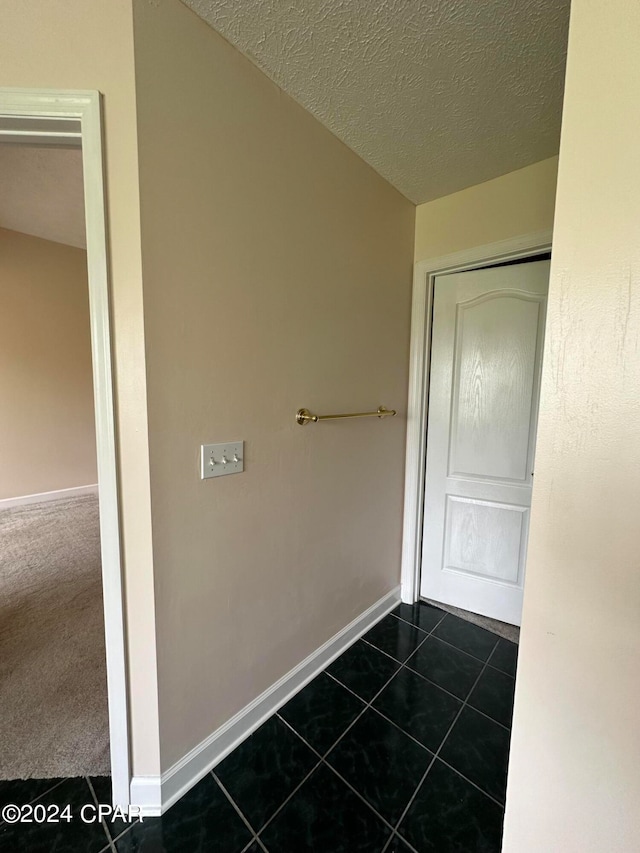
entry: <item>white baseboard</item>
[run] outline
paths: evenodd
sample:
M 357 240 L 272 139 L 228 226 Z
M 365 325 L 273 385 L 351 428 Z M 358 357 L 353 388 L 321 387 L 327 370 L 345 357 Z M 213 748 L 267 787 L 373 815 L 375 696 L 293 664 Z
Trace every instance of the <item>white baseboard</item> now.
M 374 604 L 228 721 L 195 747 L 160 777 L 134 777 L 131 786 L 131 803 L 143 807 L 143 814 L 154 815 L 162 814 L 221 761 L 256 729 L 377 622 L 391 611 L 400 602 L 400 587 L 397 587 Z
M 0 500 L 0 510 L 25 505 L 66 499 L 91 494 L 98 494 L 98 483 L 88 485 L 22 496 Z
M 161 815 L 161 778 L 158 774 L 157 776 L 134 776 L 131 781 L 130 792 L 130 801 L 132 805 L 139 807 L 141 815 L 145 817 L 153 817 Z

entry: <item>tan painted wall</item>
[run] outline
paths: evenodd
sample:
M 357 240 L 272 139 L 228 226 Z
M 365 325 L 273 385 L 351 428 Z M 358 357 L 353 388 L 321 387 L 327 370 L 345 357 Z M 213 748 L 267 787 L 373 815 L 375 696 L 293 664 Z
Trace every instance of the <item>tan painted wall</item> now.
M 640 84 L 640 5 L 624 1 L 573 0 L 572 6 L 546 346 L 522 631 L 505 825 L 504 853 L 631 853 L 638 850 L 640 834 L 640 570 L 639 566 L 640 442 L 640 159 L 638 155 Z
M 112 290 L 112 303 L 122 532 L 127 604 L 130 613 L 128 631 L 133 767 L 138 774 L 154 774 L 158 769 L 157 700 L 150 501 L 141 267 L 137 149 L 133 49 L 132 0 L 8 0 L 2 1 L 0 36 L 0 85 L 11 87 L 98 90 L 104 94 L 105 148 L 110 249 L 109 254 Z
M 166 768 L 399 582 L 414 207 L 225 41 L 176 0 L 134 4 L 152 483 L 157 606 L 162 766 Z M 245 474 L 200 482 L 197 458 L 200 442 L 245 439 Z M 293 416 L 301 405 L 323 412 L 370 409 L 381 404 L 399 407 L 398 419 L 297 426 Z
M 553 220 L 558 158 L 554 157 L 439 199 L 417 206 L 416 212 L 415 261 L 429 259 L 523 235 L 553 229 Z
M 97 483 L 86 251 L 4 229 L 0 229 L 0 499 L 9 498 Z

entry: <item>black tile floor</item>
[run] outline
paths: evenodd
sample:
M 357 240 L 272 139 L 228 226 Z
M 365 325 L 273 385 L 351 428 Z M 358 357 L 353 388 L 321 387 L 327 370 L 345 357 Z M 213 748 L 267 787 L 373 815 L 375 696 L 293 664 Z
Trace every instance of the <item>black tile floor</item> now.
M 517 650 L 516 645 L 438 608 L 423 603 L 397 607 L 266 722 L 163 816 L 132 824 L 0 824 L 0 853 L 68 853 L 275 853 L 496 853 L 500 850 Z M 76 804 L 109 802 L 108 778 L 0 782 L 0 803 Z

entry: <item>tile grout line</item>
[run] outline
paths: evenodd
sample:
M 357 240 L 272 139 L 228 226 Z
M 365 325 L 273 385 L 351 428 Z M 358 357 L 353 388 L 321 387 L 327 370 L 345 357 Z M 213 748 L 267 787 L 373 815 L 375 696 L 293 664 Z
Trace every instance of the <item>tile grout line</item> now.
M 469 697 L 477 685 L 497 647 L 497 641 L 490 653 L 482 669 L 468 694 L 467 698 L 463 703 L 441 743 L 438 749 L 434 754 L 433 759 L 416 788 L 395 827 L 393 832 L 396 832 L 404 819 L 435 762 L 437 760 L 442 749 L 467 704 Z M 475 785 L 486 796 L 494 802 L 498 802 L 492 796 Z M 505 805 L 499 804 L 503 811 Z M 406 840 L 400 836 L 404 842 Z
M 391 834 L 389 838 L 384 846 L 381 851 L 381 853 L 386 853 L 393 842 L 395 838 L 400 839 L 404 845 L 412 853 L 418 853 L 418 851 L 405 839 L 401 836 L 394 830 Z
M 252 836 L 251 840 L 245 846 L 242 851 L 246 850 L 254 841 L 258 841 L 257 833 L 234 800 L 224 785 L 212 769 L 210 774 L 239 816 L 250 832 Z
M 117 852 L 116 844 L 123 838 L 123 836 L 127 834 L 132 831 L 135 826 L 140 823 L 144 823 L 145 819 L 147 821 L 161 820 L 162 815 L 158 816 L 148 816 L 142 819 L 138 819 L 132 823 L 116 836 L 113 839 L 113 849 Z
M 388 615 L 394 616 L 397 620 L 412 627 L 425 635 L 411 653 L 406 659 L 407 660 L 415 654 L 422 646 L 428 638 L 432 636 L 434 630 L 439 626 L 446 616 L 445 612 L 443 616 L 433 627 L 430 631 L 426 632 L 424 629 L 403 620 L 392 612 Z M 406 662 L 401 661 L 394 657 L 390 654 L 377 646 L 372 642 L 365 639 L 366 634 L 359 638 L 370 647 L 375 649 L 403 667 Z M 376 624 L 381 624 L 383 620 Z
M 426 633 L 430 633 L 437 627 L 447 614 L 445 611 L 441 611 L 443 615 L 438 620 L 436 624 L 430 629 L 428 631 L 419 625 L 414 622 L 411 622 L 395 612 L 395 610 L 393 610 L 387 615 L 391 615 L 395 618 L 422 631 Z M 435 610 L 439 608 L 431 608 Z
M 264 845 L 260 838 L 256 835 L 239 853 L 247 853 L 255 843 L 257 845 L 258 849 L 264 853 L 268 853 L 267 849 Z
M 472 659 L 480 662 L 486 665 L 487 660 L 476 656 L 471 653 L 466 651 L 458 646 L 434 634 L 433 638 L 444 645 Z M 494 649 L 497 645 L 497 639 L 495 644 L 494 642 Z
M 363 709 L 340 737 L 332 745 L 322 756 L 300 733 L 299 733 L 285 720 L 281 718 L 282 720 L 301 741 L 319 757 L 319 761 L 314 770 L 321 766 L 325 766 L 345 784 L 358 798 L 361 801 L 392 831 L 391 836 L 393 835 L 393 824 L 386 818 L 354 788 L 352 784 L 339 773 L 326 759 L 329 754 L 346 734 L 349 729 L 357 722 L 370 706 L 368 706 Z
M 505 808 L 505 804 L 501 802 L 482 788 L 475 782 L 466 776 L 459 770 L 439 756 L 438 755 L 438 760 L 457 775 L 459 776 L 485 796 L 496 804 L 504 812 Z
M 453 614 L 444 613 L 443 617 L 437 622 L 428 633 L 422 628 L 398 616 L 393 612 L 387 615 L 392 615 L 398 620 L 428 635 L 419 643 L 406 660 L 408 660 L 415 655 L 428 637 L 432 638 L 452 649 L 484 665 L 488 664 L 488 659 L 484 660 L 440 637 L 434 633 L 448 615 L 458 618 Z M 406 664 L 406 662 L 400 661 L 392 655 L 377 646 L 372 642 L 365 639 L 366 633 L 361 639 L 370 646 L 376 649 L 392 659 L 399 663 Z M 497 639 L 489 656 L 490 658 L 498 643 L 502 638 L 492 632 L 486 631 Z M 509 677 L 515 679 L 511 674 L 492 665 L 491 668 L 496 670 Z M 480 629 L 485 631 L 488 629 Z
M 260 835 L 273 821 L 314 772 L 321 766 L 323 760 L 319 759 L 314 765 L 276 810 L 270 818 L 261 826 L 256 835 L 257 835 L 258 839 Z M 298 738 L 300 738 L 306 745 L 306 741 L 296 732 L 294 732 Z M 319 754 L 313 749 L 315 756 Z
M 258 831 L 258 836 L 272 822 L 289 801 L 313 773 L 323 764 L 331 769 L 334 773 L 336 772 L 324 759 L 346 735 L 369 708 L 373 702 L 395 677 L 402 667 L 400 666 L 386 681 L 368 703 L 344 685 L 336 678 L 325 671 L 336 683 L 348 690 L 362 702 L 364 706 L 354 719 L 340 736 L 331 745 L 323 754 L 317 750 L 281 716 L 279 711 L 275 714 L 281 722 L 287 726 L 319 759 L 316 764 L 290 794 L 282 804 Z M 391 828 L 391 826 L 361 795 L 354 791 L 361 800 L 379 817 Z
M 331 771 L 336 776 L 377 816 L 391 831 L 389 839 L 383 848 L 384 851 L 395 834 L 395 829 L 393 823 L 386 818 L 376 810 L 374 806 L 361 794 L 357 790 L 350 782 L 346 779 L 331 765 L 323 759 L 321 763 Z M 413 853 L 417 853 L 411 844 L 407 844 Z M 430 767 L 432 762 L 429 763 Z
M 160 820 L 164 815 L 143 816 L 142 818 L 137 818 L 127 826 L 118 834 L 112 837 L 113 849 L 117 852 L 116 844 L 123 838 L 123 836 L 131 832 L 138 824 L 142 824 L 146 821 L 151 821 Z
M 415 672 L 405 663 L 400 662 L 398 660 L 367 641 L 364 641 L 371 647 L 384 654 L 396 663 L 399 664 L 399 668 L 394 673 L 373 697 L 369 702 L 365 702 L 365 706 L 342 734 L 325 753 L 320 759 L 324 761 L 327 755 L 331 752 L 354 725 L 364 714 L 367 709 L 371 709 L 397 728 L 401 731 L 416 743 L 436 757 L 442 747 L 458 717 L 466 705 L 477 684 L 488 665 L 497 645 L 497 640 L 486 661 L 483 662 L 474 657 L 474 659 L 483 664 L 481 669 L 476 679 L 467 694 L 467 696 L 464 700 L 450 693 L 417 672 Z M 428 748 L 377 708 L 373 707 L 373 704 L 381 693 L 386 689 L 394 678 L 401 672 L 402 668 L 406 669 L 449 695 L 457 701 L 462 703 L 452 723 L 440 744 L 440 747 L 435 752 Z M 336 677 L 325 670 L 324 672 L 343 688 L 347 690 L 357 698 L 364 702 L 365 700 L 345 685 Z M 473 710 L 510 732 L 510 730 L 502 724 L 470 705 Z M 282 717 L 278 711 L 276 715 L 297 735 L 306 743 L 308 742 Z M 410 656 L 411 658 L 431 634 L 428 634 L 415 649 Z M 306 744 L 318 755 L 321 755 L 310 744 Z M 433 628 L 432 631 L 442 622 L 442 618 Z
M 487 661 L 472 654 L 459 647 L 437 635 L 433 633 L 440 625 L 444 621 L 444 617 L 448 615 L 454 616 L 454 614 L 449 614 L 445 613 L 443 619 L 440 620 L 429 633 L 429 636 L 431 636 L 436 640 L 453 649 L 481 663 L 485 664 Z M 493 665 L 492 664 L 491 669 L 496 669 L 509 677 L 514 678 L 511 674 Z M 487 632 L 496 637 L 496 642 L 493 647 L 495 648 L 498 643 L 502 638 L 498 635 L 492 633 L 494 632 Z M 406 622 L 404 623 L 410 625 L 413 624 L 405 621 L 407 620 L 402 620 L 401 617 L 396 616 L 396 618 L 400 620 Z M 419 627 L 414 625 L 411 627 Z M 368 641 L 370 645 L 374 645 Z M 412 656 L 416 652 L 412 652 Z M 389 615 L 395 615 L 394 613 Z M 460 618 L 459 616 L 454 618 Z M 473 624 L 472 622 L 467 624 Z M 419 628 L 419 630 L 425 630 Z M 486 628 L 481 630 L 487 630 Z
M 400 731 L 419 746 L 426 750 L 430 755 L 434 755 L 435 751 L 424 744 L 404 729 L 397 723 L 375 707 L 371 707 L 371 710 L 380 716 Z
M 409 848 L 414 853 L 418 853 L 413 846 L 396 831 L 405 816 L 446 741 L 450 733 L 467 703 L 468 699 L 488 665 L 491 658 L 497 646 L 498 638 L 486 661 L 482 662 L 482 668 L 464 701 L 450 694 L 454 698 L 463 703 L 435 753 L 430 750 L 399 726 L 376 709 L 373 704 L 381 693 L 385 690 L 403 668 L 413 672 L 406 664 L 406 662 L 399 661 L 370 642 L 361 638 L 368 646 L 383 654 L 398 665 L 398 669 L 387 679 L 368 702 L 344 684 L 340 680 L 326 670 L 321 671 L 365 704 L 355 718 L 323 754 L 317 750 L 290 724 L 282 717 L 279 709 L 274 715 L 299 739 L 303 742 L 318 759 L 316 763 L 303 778 L 271 816 L 258 830 L 254 830 L 212 769 L 211 774 L 251 832 L 253 836 L 247 847 L 255 841 L 265 850 L 260 835 L 273 821 L 311 776 L 321 766 L 325 766 L 347 786 L 391 831 L 389 838 L 382 849 L 382 853 L 386 851 L 395 836 L 399 837 Z M 378 714 L 412 740 L 432 756 L 426 771 L 421 778 L 412 796 L 395 825 L 385 818 L 325 759 L 369 709 Z M 392 615 L 399 620 L 425 634 L 423 638 L 413 651 L 409 657 L 412 657 L 448 615 L 444 610 L 442 618 L 427 632 L 415 625 L 404 620 L 392 613 L 386 615 Z M 453 768 L 449 768 L 491 799 L 493 798 Z M 464 651 L 454 646 L 450 646 L 459 651 Z M 423 679 L 420 673 L 414 673 Z M 472 655 L 468 655 L 474 659 L 479 660 Z M 495 722 L 492 718 L 488 717 L 491 721 Z M 447 645 L 452 645 L 443 641 Z M 433 685 L 441 689 L 438 685 Z
M 433 610 L 441 610 L 445 616 L 449 615 L 462 622 L 467 625 L 469 625 L 491 634 L 500 640 L 504 640 L 512 645 L 519 647 L 519 642 L 515 642 L 489 628 L 484 627 L 462 617 L 448 610 L 443 610 L 442 606 L 435 605 L 421 599 L 413 605 L 408 605 L 409 607 L 421 604 Z M 415 625 L 415 623 L 411 622 L 406 618 L 391 611 L 392 615 L 408 624 Z
M 438 688 L 451 697 L 460 702 L 466 701 L 459 696 L 452 693 L 445 688 L 428 678 L 418 671 L 413 669 L 407 664 L 403 666 L 412 674 L 416 675 L 429 684 Z M 490 716 L 489 714 L 478 709 L 474 706 L 470 705 L 475 711 L 510 732 L 511 728 Z M 469 698 L 475 686 L 475 682 L 468 695 Z
M 412 673 L 418 676 L 423 680 L 441 690 L 448 695 L 460 702 L 464 701 L 461 697 L 453 693 L 430 679 L 422 673 L 410 666 L 409 662 L 425 641 L 421 641 L 420 645 L 414 650 L 407 660 L 403 663 L 386 652 L 368 641 L 364 641 L 372 648 L 380 652 L 401 666 L 407 669 Z M 490 666 L 487 661 L 483 661 L 470 655 L 467 655 L 482 665 L 482 669 L 489 668 L 502 674 L 512 678 L 515 682 L 515 679 L 502 671 Z M 506 729 L 510 731 L 510 728 L 479 709 L 475 708 L 475 706 L 471 706 L 481 714 Z M 344 685 L 334 676 L 330 676 L 346 689 L 350 689 Z M 449 646 L 455 650 L 460 651 L 463 651 L 454 646 Z M 471 689 L 472 691 L 475 686 L 475 682 Z M 329 675 L 331 674 L 327 673 L 325 674 Z M 353 695 L 358 695 L 354 693 Z M 493 653 L 493 649 L 491 653 Z
M 114 851 L 115 851 L 115 843 L 104 818 L 101 818 L 101 824 L 108 840 L 108 849 Z M 84 778 L 90 791 L 90 793 L 94 801 L 96 807 L 100 806 L 95 790 L 89 776 L 85 776 Z
M 497 639 L 488 657 L 484 662 L 480 661 L 483 665 L 476 679 L 470 689 L 467 693 L 467 697 L 464 701 L 452 694 L 448 694 L 462 702 L 461 706 L 447 731 L 438 748 L 434 753 L 430 763 L 415 789 L 413 793 L 395 826 L 392 834 L 382 851 L 384 853 L 389 847 L 393 840 L 393 837 L 396 836 L 401 839 L 404 843 L 408 844 L 408 841 L 401 836 L 398 831 L 399 826 L 409 810 L 418 793 L 431 769 L 432 768 L 452 730 L 461 714 L 475 688 L 488 665 L 489 661 L 493 655 L 498 644 L 498 640 Z M 480 660 L 444 640 L 440 640 L 440 638 L 435 636 L 433 632 L 444 620 L 447 614 L 445 610 L 445 615 L 432 629 L 428 636 L 432 636 L 446 645 L 452 648 L 462 652 L 475 660 Z M 418 649 L 422 646 L 426 639 L 422 641 L 422 642 L 407 659 L 401 666 L 414 673 L 414 670 L 409 667 L 408 662 L 417 653 Z M 421 677 L 426 681 L 435 685 L 433 686 L 440 687 L 438 685 L 426 678 L 416 671 L 415 674 Z M 467 781 L 469 782 L 472 780 L 468 780 L 448 764 L 446 766 L 455 772 Z M 481 790 L 475 783 L 470 783 L 488 797 L 487 793 Z M 402 619 L 398 615 L 396 618 Z M 407 622 L 405 624 L 413 624 Z M 493 720 L 489 717 L 488 719 Z
M 398 669 L 388 678 L 370 700 L 366 700 L 342 682 L 325 668 L 322 672 L 362 702 L 364 706 L 358 714 L 336 741 L 334 741 L 328 750 L 322 755 L 303 738 L 282 716 L 279 709 L 275 714 L 289 728 L 312 749 L 315 754 L 319 756 L 321 761 L 331 751 L 355 724 L 365 712 L 367 709 L 371 708 L 373 703 L 378 697 L 383 690 L 387 687 L 400 671 L 404 664 L 393 657 L 376 646 L 360 637 L 349 648 L 353 648 L 360 639 L 370 647 L 383 654 L 398 665 Z M 431 633 L 419 628 L 417 629 L 426 635 L 420 642 L 412 654 L 424 643 Z M 443 616 L 433 628 L 437 627 L 447 614 L 443 610 Z M 383 617 L 377 624 L 379 624 L 387 617 Z M 390 613 L 386 616 L 392 615 L 396 618 L 394 613 Z M 418 628 L 415 625 L 411 627 Z
M 370 700 L 344 731 L 340 737 L 336 739 L 327 751 L 322 755 L 276 711 L 276 715 L 316 756 L 320 756 L 320 761 L 309 773 L 268 821 L 264 825 L 259 831 L 262 832 L 300 788 L 313 772 L 323 765 L 330 769 L 386 826 L 392 830 L 390 835 L 381 852 L 385 853 L 396 836 L 414 853 L 418 853 L 414 847 L 404 838 L 397 831 L 401 823 L 413 802 L 425 779 L 433 766 L 458 719 L 466 706 L 471 695 L 477 684 L 487 668 L 501 638 L 496 634 L 496 641 L 485 662 L 432 634 L 436 628 L 443 622 L 447 615 L 454 615 L 443 611 L 443 615 L 428 633 L 418 626 L 403 619 L 392 612 L 387 615 L 392 615 L 400 621 L 424 633 L 424 637 L 404 662 L 400 661 L 362 637 L 360 639 L 370 647 L 380 652 L 400 666 Z M 365 713 L 369 709 L 378 714 L 421 747 L 431 754 L 432 758 L 425 772 L 421 778 L 400 817 L 394 826 L 375 809 L 326 759 L 338 744 Z M 381 693 L 385 690 L 402 669 L 404 668 L 428 682 L 462 703 L 455 717 L 436 751 L 432 752 L 407 732 L 379 711 L 373 704 Z M 446 645 L 468 656 L 482 664 L 482 668 L 470 689 L 465 700 L 450 693 L 412 669 L 408 666 L 407 661 L 417 653 L 419 649 L 426 641 L 432 635 Z M 503 809 L 504 805 L 495 799 L 480 787 L 443 760 L 439 759 L 451 770 Z M 361 701 L 366 701 L 337 678 L 326 670 L 322 670 L 326 675 Z M 468 706 L 475 711 L 508 731 L 507 727 L 470 705 Z
M 325 756 L 329 754 L 349 730 L 367 710 L 371 710 L 391 724 L 412 740 L 418 745 L 433 755 L 434 751 L 415 738 L 415 737 L 404 729 L 400 725 L 377 708 L 373 706 L 373 703 L 381 693 L 401 671 L 402 666 L 398 670 L 382 689 L 371 701 L 371 703 L 366 704 L 365 707 L 352 722 L 342 735 L 336 740 L 322 758 L 324 760 Z M 304 737 L 297 732 L 285 719 L 281 717 L 282 721 L 286 723 L 296 734 L 304 740 Z M 344 687 L 337 679 L 333 679 L 342 687 Z M 453 697 L 459 702 L 463 701 L 458 697 Z M 360 698 L 352 691 L 348 691 L 358 698 Z
M 294 791 L 288 799 L 290 799 L 302 785 L 311 774 L 321 764 L 327 767 L 356 794 L 361 801 L 367 805 L 392 831 L 390 836 L 383 849 L 382 853 L 387 849 L 388 845 L 396 834 L 396 828 L 406 812 L 406 808 L 403 812 L 395 828 L 392 823 L 385 818 L 333 767 L 326 759 L 330 752 L 334 750 L 338 744 L 355 725 L 361 717 L 365 714 L 367 710 L 372 710 L 412 740 L 419 746 L 432 756 L 432 758 L 425 773 L 421 778 L 410 800 L 410 805 L 422 783 L 460 714 L 466 704 L 466 700 L 462 704 L 456 715 L 451 725 L 447 731 L 438 749 L 434 752 L 426 747 L 392 720 L 381 713 L 378 709 L 373 707 L 373 704 L 381 693 L 386 689 L 403 668 L 409 669 L 406 665 L 379 649 L 371 643 L 363 640 L 372 648 L 379 651 L 399 665 L 398 668 L 380 688 L 368 702 L 344 684 L 335 676 L 326 670 L 322 671 L 338 684 L 361 701 L 365 703 L 363 708 L 340 736 L 332 744 L 326 751 L 322 754 L 312 746 L 308 742 L 298 731 L 281 716 L 280 711 L 276 712 L 276 716 L 306 745 L 313 751 L 315 755 L 320 757 L 320 761 Z M 427 633 L 422 630 L 425 634 L 424 638 L 412 653 L 413 655 L 442 621 L 447 614 L 445 613 L 443 617 L 433 627 L 431 632 Z M 484 662 L 481 670 L 468 695 L 472 692 L 475 687 L 478 680 L 486 668 L 487 662 Z M 260 832 L 272 821 L 280 810 L 279 809 L 265 824 L 260 830 Z M 412 851 L 417 852 L 406 840 L 399 836 L 405 844 L 407 844 Z M 489 659 L 495 649 L 495 645 L 489 656 Z M 459 697 L 454 697 L 458 701 L 463 702 Z M 280 808 L 285 805 L 287 801 L 284 802 Z
M 435 623 L 431 629 L 427 630 L 414 623 L 408 621 L 394 612 L 392 611 L 389 615 L 393 616 L 400 621 L 425 633 L 430 636 L 433 632 L 442 622 L 447 615 L 446 611 L 442 611 L 443 614 L 441 618 Z
M 461 621 L 478 628 L 491 634 L 497 638 L 496 645 L 502 640 L 509 643 L 519 649 L 519 644 L 515 643 L 488 629 L 475 625 L 475 623 L 467 622 L 454 614 L 444 610 L 444 615 L 429 633 L 433 638 L 455 650 L 472 658 L 482 663 L 486 663 L 482 659 L 475 656 L 433 633 L 442 622 L 447 615 L 449 615 Z M 398 615 L 393 612 L 388 615 L 393 615 L 397 619 L 420 630 L 425 631 L 423 629 L 399 615 Z M 494 664 L 490 664 L 490 668 L 494 669 L 506 675 L 515 680 L 515 675 L 499 667 Z M 431 604 L 427 606 L 433 607 Z
M 515 678 L 494 667 L 490 666 L 489 661 L 497 647 L 498 641 L 500 639 L 499 635 L 495 635 L 497 638 L 496 642 L 487 659 L 484 661 L 434 635 L 433 631 L 440 625 L 444 618 L 444 616 L 433 628 L 431 632 L 426 636 L 403 662 L 394 657 L 390 654 L 377 646 L 371 642 L 361 638 L 368 646 L 380 652 L 390 659 L 404 667 L 430 684 L 438 688 L 453 698 L 460 702 L 468 700 L 476 686 L 477 680 L 472 686 L 470 690 L 467 694 L 467 699 L 463 700 L 460 696 L 455 695 L 410 666 L 409 662 L 416 654 L 429 637 L 433 636 L 433 638 L 441 642 L 456 651 L 460 652 L 478 663 L 482 664 L 482 668 L 479 675 L 483 674 L 484 670 L 488 667 L 510 678 L 515 682 Z M 483 716 L 510 732 L 511 728 L 505 725 L 484 712 L 471 705 L 471 707 Z M 397 615 L 396 618 L 408 625 L 411 625 L 406 620 L 402 620 Z M 332 676 L 341 686 L 346 687 L 336 678 Z M 455 615 L 446 613 L 443 615 Z M 395 615 L 394 612 L 388 615 Z M 412 627 L 418 627 L 412 624 Z M 417 629 L 422 631 L 425 629 Z
M 372 703 L 371 705 L 367 706 L 373 711 L 395 727 L 421 747 L 431 754 L 433 757 L 439 751 L 439 747 L 435 752 L 430 748 L 426 746 L 407 731 L 399 724 L 393 720 L 381 711 L 376 707 L 375 708 Z M 486 796 L 493 800 L 498 805 L 504 808 L 502 804 L 491 795 L 482 789 L 478 784 L 474 782 L 466 776 L 460 771 L 441 758 L 439 758 L 440 761 L 462 778 Z M 498 721 L 469 704 L 469 707 L 475 712 L 484 717 L 491 722 L 496 724 L 510 733 L 511 731 L 509 728 L 498 722 Z M 461 703 L 461 707 L 457 713 L 457 715 L 463 710 L 464 704 L 468 704 L 468 700 L 464 700 L 458 697 L 453 694 L 448 694 L 457 701 Z M 284 723 L 288 725 L 291 730 L 307 743 L 307 741 L 283 718 L 281 718 Z M 439 686 L 425 678 L 418 673 L 416 673 L 412 670 L 408 669 L 410 673 L 417 675 L 422 678 L 430 684 L 436 687 L 440 687 Z M 451 729 L 449 727 L 443 741 L 441 742 L 441 746 L 443 745 Z M 332 751 L 334 746 L 338 743 L 341 738 L 339 738 L 334 744 L 328 752 Z M 468 694 L 469 698 L 475 686 L 475 682 Z M 356 694 L 349 690 L 350 693 L 358 698 Z M 335 679 L 340 686 L 344 686 L 339 682 Z M 394 676 L 395 677 L 400 671 L 399 669 Z M 478 679 L 482 674 L 482 670 L 479 674 Z M 361 716 L 364 712 L 363 710 L 359 716 Z M 312 747 L 308 744 L 312 750 Z M 405 666 L 404 668 L 409 669 Z M 376 700 L 374 699 L 372 702 Z M 356 719 L 354 723 L 357 721 Z M 324 761 L 324 755 L 323 758 Z

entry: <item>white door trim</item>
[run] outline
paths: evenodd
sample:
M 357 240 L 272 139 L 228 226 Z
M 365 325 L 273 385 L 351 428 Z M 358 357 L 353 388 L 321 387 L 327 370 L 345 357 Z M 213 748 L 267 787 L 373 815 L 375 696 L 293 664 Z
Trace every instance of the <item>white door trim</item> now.
M 0 139 L 40 144 L 45 140 L 49 144 L 58 137 L 63 144 L 82 144 L 87 252 L 99 494 L 101 549 L 105 627 L 111 766 L 114 803 L 126 807 L 130 800 L 130 770 L 128 713 L 118 493 L 110 327 L 110 310 L 102 142 L 101 101 L 98 91 L 67 91 L 0 88 Z M 34 121 L 32 133 L 26 120 Z
M 501 262 L 524 258 L 551 250 L 552 231 L 543 231 L 514 238 L 440 257 L 421 261 L 415 264 L 412 303 L 405 473 L 405 488 L 401 578 L 401 598 L 404 603 L 414 603 L 419 599 L 427 434 L 427 408 L 431 338 L 431 321 L 434 283 L 436 276 L 445 273 L 466 271 Z

